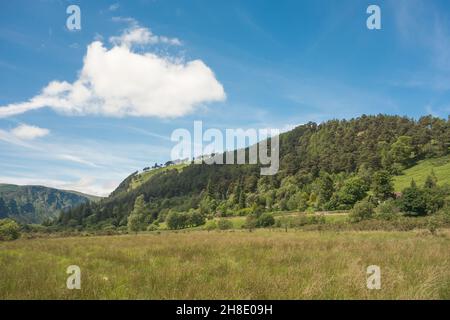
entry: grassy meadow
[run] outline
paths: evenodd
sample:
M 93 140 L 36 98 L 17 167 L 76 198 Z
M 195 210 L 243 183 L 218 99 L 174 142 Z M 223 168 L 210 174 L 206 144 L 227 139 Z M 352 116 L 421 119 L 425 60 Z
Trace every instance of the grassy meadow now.
M 434 236 L 425 231 L 392 232 L 376 231 L 325 232 L 293 230 L 288 231 L 260 229 L 252 232 L 240 230 L 224 231 L 197 231 L 161 232 L 132 235 L 85 237 L 24 239 L 0 243 L 0 299 L 450 299 L 450 230 L 442 230 Z M 370 265 L 381 266 L 382 290 L 367 290 L 366 285 L 366 268 Z M 78 265 L 81 269 L 81 290 L 66 290 L 66 268 L 70 265 Z
M 418 185 L 422 186 L 425 182 L 426 178 L 433 172 L 437 178 L 438 185 L 443 185 L 450 182 L 450 156 L 446 156 L 441 158 L 429 159 L 421 161 L 416 165 L 403 171 L 403 174 L 398 176 L 394 177 L 394 187 L 396 191 L 401 191 L 406 188 L 410 186 L 412 180 L 414 180 Z

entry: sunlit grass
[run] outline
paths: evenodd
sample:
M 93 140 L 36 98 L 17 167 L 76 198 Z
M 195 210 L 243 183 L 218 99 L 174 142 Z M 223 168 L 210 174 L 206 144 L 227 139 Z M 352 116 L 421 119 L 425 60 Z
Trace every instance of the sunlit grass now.
M 450 299 L 450 232 L 441 230 L 441 236 L 432 236 L 425 232 L 314 232 L 274 230 L 258 230 L 253 232 L 243 231 L 220 232 L 216 231 L 167 232 L 148 234 L 117 236 L 22 240 L 0 243 L 0 299 L 7 299 L 107 299 L 269 299 L 414 299 Z M 368 290 L 366 286 L 366 267 L 373 264 L 380 265 L 382 273 L 382 290 Z M 66 268 L 70 265 L 79 265 L 82 271 L 82 290 L 66 290 Z
M 396 191 L 401 191 L 405 188 L 410 186 L 411 182 L 414 178 L 414 180 L 419 186 L 423 186 L 426 179 L 433 171 L 438 179 L 438 184 L 442 185 L 446 183 L 450 183 L 450 156 L 446 156 L 440 158 L 434 159 L 430 159 L 419 162 L 417 165 L 405 170 L 403 175 L 398 176 L 394 178 L 394 186 Z

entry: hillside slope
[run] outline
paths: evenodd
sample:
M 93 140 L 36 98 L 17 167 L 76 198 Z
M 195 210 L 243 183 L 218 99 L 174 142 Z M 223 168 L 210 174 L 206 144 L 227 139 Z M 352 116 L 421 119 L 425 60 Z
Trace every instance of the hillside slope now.
M 66 211 L 75 206 L 91 201 L 98 200 L 98 197 L 83 194 L 77 192 L 60 190 L 41 186 L 21 186 L 6 184 L 0 184 L 0 218 L 9 217 L 21 222 L 32 223 L 41 223 L 46 219 L 56 217 L 60 211 Z
M 403 174 L 395 177 L 394 182 L 395 190 L 400 191 L 409 186 L 410 186 L 412 179 L 419 185 L 423 185 L 427 177 L 432 173 L 436 176 L 438 185 L 443 185 L 446 183 L 450 183 L 450 156 L 443 157 L 423 160 L 418 162 L 418 164 L 408 169 L 404 170 Z
M 280 170 L 275 176 L 260 176 L 260 165 L 219 165 L 191 164 L 179 170 L 171 167 L 150 173 L 144 179 L 136 173 L 131 175 L 107 198 L 97 203 L 80 206 L 62 215 L 58 221 L 57 225 L 81 228 L 114 228 L 127 226 L 127 216 L 132 212 L 137 198 L 142 195 L 145 203 L 145 224 L 164 221 L 170 211 L 185 212 L 194 209 L 205 215 L 245 215 L 257 211 L 305 210 L 309 208 L 316 210 L 344 210 L 352 208 L 355 203 L 366 196 L 374 181 L 373 177 L 378 172 L 384 171 L 393 176 L 427 158 L 447 157 L 450 146 L 450 121 L 426 115 L 418 120 L 405 117 L 384 115 L 364 116 L 348 120 L 333 120 L 320 124 L 310 122 L 280 135 Z

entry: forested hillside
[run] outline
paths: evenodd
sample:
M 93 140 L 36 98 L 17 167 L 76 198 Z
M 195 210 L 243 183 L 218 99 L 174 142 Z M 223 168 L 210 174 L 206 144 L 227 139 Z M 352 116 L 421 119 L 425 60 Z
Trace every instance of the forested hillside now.
M 260 176 L 259 165 L 220 165 L 192 164 L 180 170 L 165 169 L 153 173 L 149 179 L 139 184 L 130 185 L 138 178 L 136 173 L 127 178 L 111 196 L 97 203 L 86 203 L 62 214 L 55 223 L 60 226 L 80 228 L 123 228 L 137 221 L 138 229 L 144 229 L 150 225 L 165 221 L 168 216 L 175 214 L 181 215 L 186 214 L 199 220 L 213 216 L 249 215 L 266 211 L 302 210 L 334 210 L 351 209 L 357 202 L 368 198 L 375 203 L 400 196 L 394 193 L 393 178 L 424 159 L 444 157 L 449 154 L 450 142 L 450 121 L 426 115 L 418 120 L 398 116 L 379 115 L 361 117 L 349 120 L 334 120 L 319 124 L 310 122 L 280 136 L 280 170 L 275 176 Z M 435 175 L 428 178 L 428 187 L 437 187 Z M 406 192 L 413 193 L 423 187 L 414 185 Z M 449 190 L 434 190 L 426 194 L 445 193 Z M 427 212 L 435 208 L 425 208 Z M 436 207 L 442 206 L 442 200 Z
M 0 219 L 9 217 L 20 222 L 29 223 L 41 223 L 49 219 L 54 218 L 58 215 L 60 211 L 65 211 L 73 207 L 97 198 L 74 192 L 65 191 L 39 186 L 21 186 L 5 184 L 0 184 Z

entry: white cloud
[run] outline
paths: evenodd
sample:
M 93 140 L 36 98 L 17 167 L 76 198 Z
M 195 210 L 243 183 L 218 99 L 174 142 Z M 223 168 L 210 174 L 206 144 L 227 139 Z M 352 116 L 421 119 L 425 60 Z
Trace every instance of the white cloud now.
M 49 134 L 50 132 L 48 129 L 42 128 L 35 126 L 23 124 L 22 124 L 12 130 L 11 129 L 12 136 L 13 135 L 19 139 L 24 140 L 32 140 L 38 138 L 43 137 Z
M 84 159 L 78 156 L 73 155 L 69 154 L 60 154 L 56 156 L 63 160 L 67 160 L 81 164 L 82 164 L 93 167 L 99 167 L 98 165 L 90 161 Z
M 130 29 L 126 30 L 118 39 L 111 39 L 115 45 L 110 49 L 106 48 L 102 42 L 94 41 L 88 46 L 82 69 L 77 80 L 72 83 L 64 81 L 52 81 L 36 96 L 25 102 L 15 103 L 0 107 L 0 118 L 7 117 L 48 106 L 58 112 L 69 115 L 98 115 L 119 117 L 126 116 L 137 116 L 167 118 L 183 116 L 192 112 L 200 106 L 208 102 L 223 101 L 226 96 L 222 84 L 218 82 L 212 70 L 202 60 L 196 60 L 185 62 L 168 57 L 163 57 L 149 52 L 137 53 L 132 50 L 132 44 L 167 43 L 175 40 L 153 35 L 150 30 L 135 25 Z
M 133 25 L 132 27 L 127 29 L 119 36 L 110 37 L 110 42 L 114 44 L 114 45 L 130 47 L 133 45 L 149 45 L 161 43 L 171 45 L 181 45 L 181 41 L 176 38 L 171 38 L 164 36 L 159 36 L 152 33 L 150 29 L 138 26 L 139 25 Z
M 115 10 L 119 9 L 120 5 L 117 3 L 113 3 L 115 4 L 110 5 L 108 9 L 110 10 L 108 11 L 117 11 Z

